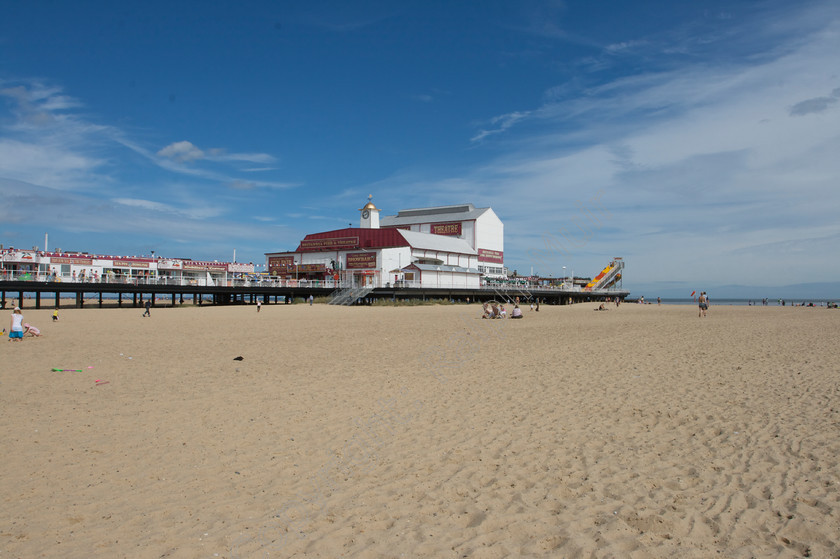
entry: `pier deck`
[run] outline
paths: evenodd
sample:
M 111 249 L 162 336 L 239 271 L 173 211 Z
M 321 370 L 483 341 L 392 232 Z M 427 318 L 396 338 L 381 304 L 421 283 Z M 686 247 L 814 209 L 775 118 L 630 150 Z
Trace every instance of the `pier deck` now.
M 259 299 L 265 304 L 280 304 L 290 299 L 328 296 L 343 286 L 314 284 L 304 285 L 297 282 L 293 285 L 260 284 L 219 286 L 209 285 L 170 285 L 163 283 L 132 284 L 99 282 L 50 282 L 13 280 L 0 282 L 0 308 L 6 309 L 11 297 L 21 308 L 28 306 L 39 309 L 43 306 L 60 307 L 62 297 L 73 296 L 76 307 L 94 306 L 103 307 L 105 302 L 116 299 L 118 308 L 124 304 L 141 308 L 145 299 L 151 299 L 156 306 L 161 306 L 161 299 L 171 301 L 167 305 L 173 306 L 186 303 L 219 305 L 238 304 L 255 304 Z M 538 297 L 543 304 L 566 304 L 590 300 L 597 301 L 607 298 L 625 298 L 630 292 L 622 289 L 596 290 L 588 291 L 540 286 L 519 287 L 490 285 L 475 289 L 460 288 L 382 287 L 374 289 L 364 296 L 367 301 L 378 299 L 407 300 L 449 299 L 459 301 L 513 300 L 517 295 L 524 303 Z

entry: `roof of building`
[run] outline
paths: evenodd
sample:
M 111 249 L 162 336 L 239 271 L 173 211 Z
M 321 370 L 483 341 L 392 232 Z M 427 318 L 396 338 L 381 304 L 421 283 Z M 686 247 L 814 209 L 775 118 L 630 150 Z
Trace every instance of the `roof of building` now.
M 411 247 L 421 249 L 464 254 L 475 255 L 478 253 L 465 240 L 455 237 L 424 233 L 398 229 L 392 229 L 400 234 L 408 243 Z
M 466 241 L 460 238 L 388 228 L 379 229 L 373 228 L 345 228 L 337 230 L 323 232 L 306 235 L 294 252 L 333 252 L 339 250 L 371 249 L 401 247 L 409 247 L 427 250 L 474 255 L 478 254 Z M 272 255 L 281 253 L 267 253 Z
M 458 266 L 413 263 L 405 268 L 415 268 L 424 271 L 447 272 L 465 273 L 474 274 L 480 274 L 479 270 L 475 268 L 466 268 Z
M 471 204 L 456 205 L 422 208 L 400 210 L 396 216 L 383 216 L 380 221 L 381 226 L 395 226 L 420 223 L 429 223 L 449 221 L 459 221 L 472 220 L 476 219 L 492 208 L 476 208 Z
M 342 250 L 350 250 L 364 248 L 383 248 L 405 246 L 409 246 L 405 238 L 398 234 L 396 229 L 354 228 L 350 227 L 342 229 L 316 233 L 306 235 L 294 252 L 320 252 Z

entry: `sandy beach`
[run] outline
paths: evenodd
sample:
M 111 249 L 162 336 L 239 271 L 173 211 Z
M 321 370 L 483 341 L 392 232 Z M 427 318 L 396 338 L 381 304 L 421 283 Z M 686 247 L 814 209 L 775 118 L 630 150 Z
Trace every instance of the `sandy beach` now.
M 624 305 L 593 313 L 594 304 L 524 310 L 524 320 L 482 321 L 480 305 L 352 308 L 321 305 L 211 307 L 157 308 L 145 319 L 141 309 L 62 309 L 60 322 L 51 322 L 52 309 L 24 309 L 25 320 L 41 328 L 43 338 L 0 343 L 0 446 L 2 450 L 0 558 L 467 557 L 602 557 L 659 558 L 840 557 L 840 380 L 837 363 L 840 311 L 789 307 L 712 307 L 704 320 L 693 306 Z

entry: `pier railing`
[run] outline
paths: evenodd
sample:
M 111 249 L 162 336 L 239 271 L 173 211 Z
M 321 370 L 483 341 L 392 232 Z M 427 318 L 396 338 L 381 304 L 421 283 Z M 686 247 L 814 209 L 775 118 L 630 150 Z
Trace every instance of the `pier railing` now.
M 50 274 L 26 273 L 15 273 L 8 271 L 0 274 L 0 285 L 3 281 L 16 282 L 27 281 L 66 284 L 75 288 L 81 285 L 98 285 L 115 284 L 131 286 L 221 287 L 264 288 L 293 288 L 346 289 L 360 286 L 349 279 L 348 281 L 270 278 L 211 278 L 120 276 L 109 275 L 94 277 L 55 276 Z M 526 296 L 543 293 L 581 293 L 581 287 L 576 285 L 542 285 L 532 282 L 506 282 L 486 281 L 477 288 L 483 291 L 506 293 L 511 299 L 516 295 Z M 417 281 L 402 280 L 392 283 L 369 286 L 400 289 L 427 289 L 431 288 L 454 289 L 477 289 L 474 287 L 466 287 L 462 282 L 442 283 L 435 285 L 424 285 Z M 596 290 L 600 293 L 609 293 L 620 289 L 611 288 Z
M 335 289 L 333 288 L 350 286 L 350 282 L 339 282 L 332 280 L 278 279 L 225 278 L 151 277 L 108 276 L 90 277 L 55 276 L 48 274 L 39 274 L 31 273 L 15 274 L 10 273 L 0 275 L 0 283 L 4 281 L 14 282 L 27 281 L 61 284 L 67 284 L 75 286 L 89 284 L 93 285 L 108 284 L 115 284 L 139 286 L 172 286 L 195 287 L 307 287 Z

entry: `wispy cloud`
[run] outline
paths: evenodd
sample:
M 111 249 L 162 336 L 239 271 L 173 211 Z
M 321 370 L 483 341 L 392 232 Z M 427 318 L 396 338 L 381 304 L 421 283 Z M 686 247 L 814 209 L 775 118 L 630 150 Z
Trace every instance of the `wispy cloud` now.
M 745 54 L 714 62 L 709 59 L 616 78 L 585 89 L 566 87 L 546 95 L 544 105 L 516 109 L 490 120 L 496 127 L 486 127 L 469 139 L 474 144 L 504 134 L 513 150 L 460 179 L 404 176 L 382 182 L 415 194 L 419 206 L 442 203 L 457 197 L 492 206 L 505 222 L 506 261 L 512 268 L 529 269 L 529 251 L 545 248 L 545 236 L 558 239 L 540 273 L 555 272 L 565 265 L 583 274 L 596 272 L 613 255 L 629 256 L 628 280 L 649 281 L 680 275 L 711 282 L 721 270 L 730 270 L 730 281 L 746 281 L 810 269 L 813 280 L 828 280 L 840 272 L 836 265 L 826 267 L 824 250 L 808 250 L 808 239 L 834 239 L 840 232 L 835 213 L 840 201 L 835 182 L 840 172 L 840 110 L 836 110 L 840 78 L 823 70 L 836 66 L 835 53 L 840 51 L 840 35 L 826 31 L 840 21 L 840 9 L 823 13 L 822 22 L 808 16 L 762 23 L 771 29 L 763 48 L 753 43 Z M 564 240 L 563 234 L 576 226 L 581 206 L 597 193 L 610 212 L 609 222 L 589 226 L 591 235 L 583 245 Z M 631 56 L 633 48 L 648 49 L 641 41 L 611 48 Z M 785 264 L 780 268 L 773 247 L 788 246 Z
M 269 154 L 259 153 L 227 153 L 225 149 L 221 148 L 212 148 L 205 150 L 199 148 L 189 141 L 183 140 L 168 145 L 156 152 L 159 157 L 167 158 L 180 163 L 186 163 L 200 160 L 204 160 L 222 162 L 236 162 L 241 161 L 253 163 L 272 163 L 277 159 Z
M 80 234 L 107 234 L 112 238 L 125 234 L 153 239 L 180 239 L 184 242 L 199 242 L 201 237 L 216 238 L 221 234 L 232 242 L 238 239 L 277 236 L 275 224 L 260 221 L 244 225 L 234 222 L 236 207 L 243 204 L 241 194 L 224 204 L 224 198 L 204 196 L 208 191 L 255 192 L 261 189 L 283 189 L 296 186 L 292 183 L 268 180 L 253 180 L 253 173 L 237 169 L 238 164 L 260 164 L 263 171 L 277 159 L 269 154 L 230 151 L 225 148 L 201 148 L 187 140 L 170 143 L 162 148 L 153 148 L 119 127 L 95 122 L 89 115 L 95 113 L 57 87 L 33 80 L 0 81 L 0 100 L 7 108 L 0 134 L 0 196 L 5 201 L 0 207 L 0 219 L 4 224 L 49 223 L 52 238 L 61 239 L 61 232 Z M 1 232 L 9 243 L 21 234 L 14 229 Z M 139 184 L 135 176 L 144 176 Z M 133 153 L 141 157 L 126 157 Z
M 791 107 L 790 112 L 790 116 L 803 116 L 809 114 L 823 112 L 835 105 L 840 97 L 840 88 L 835 88 L 830 96 L 817 97 L 801 101 Z
M 501 133 L 512 127 L 517 123 L 527 118 L 532 113 L 529 111 L 518 111 L 494 117 L 490 120 L 490 124 L 495 126 L 495 128 L 481 130 L 469 140 L 472 142 L 479 142 L 492 135 Z

